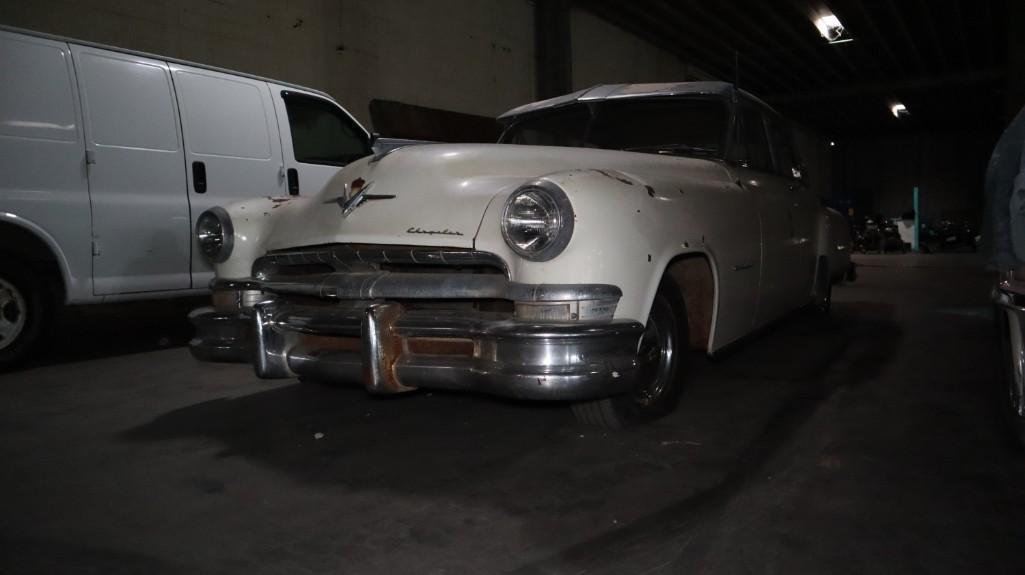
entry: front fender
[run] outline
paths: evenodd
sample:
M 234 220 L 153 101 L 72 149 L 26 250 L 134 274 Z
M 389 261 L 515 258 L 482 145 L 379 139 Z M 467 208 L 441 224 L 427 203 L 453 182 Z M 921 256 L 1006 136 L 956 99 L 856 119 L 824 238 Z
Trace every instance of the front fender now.
M 484 216 L 475 243 L 475 248 L 500 255 L 508 263 L 512 280 L 530 283 L 599 283 L 616 285 L 624 292 L 614 317 L 644 323 L 665 268 L 672 259 L 682 254 L 704 253 L 710 249 L 706 240 L 710 218 L 695 217 L 695 208 L 707 201 L 709 189 L 724 187 L 718 182 L 675 180 L 644 180 L 635 175 L 609 170 L 574 170 L 546 175 L 541 178 L 560 186 L 571 200 L 575 216 L 574 234 L 566 248 L 560 255 L 547 262 L 531 262 L 516 255 L 506 244 L 501 233 L 501 212 L 512 190 L 501 193 L 491 202 Z
M 266 197 L 229 204 L 224 207 L 231 219 L 234 230 L 234 246 L 231 254 L 227 260 L 214 266 L 218 278 L 245 278 L 250 276 L 253 262 L 265 253 L 267 244 L 283 214 L 299 209 L 303 202 L 311 201 L 308 197 Z

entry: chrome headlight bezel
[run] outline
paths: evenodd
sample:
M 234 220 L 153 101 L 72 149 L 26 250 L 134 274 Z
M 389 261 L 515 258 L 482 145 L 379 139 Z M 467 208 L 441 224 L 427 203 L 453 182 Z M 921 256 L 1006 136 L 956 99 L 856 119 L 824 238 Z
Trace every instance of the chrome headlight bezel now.
M 508 197 L 502 210 L 501 223 L 502 234 L 507 245 L 518 255 L 530 261 L 541 262 L 552 260 L 563 252 L 571 240 L 574 228 L 575 216 L 571 203 L 567 195 L 558 185 L 546 180 L 536 180 L 519 187 Z M 554 211 L 554 229 L 548 234 L 549 238 L 542 246 L 536 249 L 530 249 L 520 246 L 514 238 L 510 216 L 518 199 L 529 194 L 534 194 L 544 202 L 547 202 Z
M 203 212 L 197 219 L 195 231 L 196 241 L 204 257 L 213 263 L 222 263 L 230 257 L 234 246 L 234 231 L 230 216 L 222 207 L 213 207 Z

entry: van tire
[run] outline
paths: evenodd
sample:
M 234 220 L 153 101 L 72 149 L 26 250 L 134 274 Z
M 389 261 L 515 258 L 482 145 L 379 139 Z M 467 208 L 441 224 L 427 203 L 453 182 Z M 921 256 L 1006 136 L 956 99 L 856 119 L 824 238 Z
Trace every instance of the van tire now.
M 654 300 L 647 324 L 644 337 L 648 337 L 655 346 L 652 352 L 658 359 L 649 377 L 643 377 L 634 391 L 617 396 L 573 403 L 572 410 L 579 422 L 606 428 L 617 429 L 649 422 L 669 414 L 678 404 L 686 380 L 688 357 L 691 351 L 688 339 L 689 328 L 685 304 L 680 290 L 674 281 L 667 276 L 662 281 Z
M 41 277 L 29 267 L 14 259 L 0 258 L 0 371 L 6 371 L 20 364 L 32 353 L 34 347 L 48 326 L 52 316 L 52 300 L 49 287 Z

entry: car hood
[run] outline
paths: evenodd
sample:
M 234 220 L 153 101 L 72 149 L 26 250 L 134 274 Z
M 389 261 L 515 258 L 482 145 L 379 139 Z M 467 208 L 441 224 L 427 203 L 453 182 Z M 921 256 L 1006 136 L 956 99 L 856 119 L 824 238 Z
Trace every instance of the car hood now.
M 535 178 L 574 169 L 614 170 L 612 177 L 627 177 L 643 185 L 645 181 L 639 176 L 679 170 L 691 164 L 697 171 L 724 174 L 724 170 L 713 161 L 608 150 L 498 144 L 441 144 L 408 146 L 376 158 L 364 158 L 344 168 L 315 196 L 280 214 L 266 245 L 269 250 L 336 243 L 354 243 L 472 247 L 485 212 L 493 199 Z M 348 187 L 361 179 L 368 199 L 344 217 L 342 207 Z

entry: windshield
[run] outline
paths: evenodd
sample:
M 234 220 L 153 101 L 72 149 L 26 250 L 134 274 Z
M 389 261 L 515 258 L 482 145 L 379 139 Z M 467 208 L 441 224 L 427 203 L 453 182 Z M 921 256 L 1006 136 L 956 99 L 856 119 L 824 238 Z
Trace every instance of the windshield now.
M 501 143 L 535 145 L 588 147 L 676 155 L 686 155 L 702 157 L 722 157 L 728 126 L 727 108 L 721 100 L 707 98 L 666 98 L 660 99 L 610 100 L 591 105 L 576 104 L 525 118 L 510 126 L 501 139 Z

